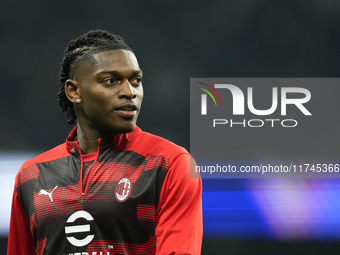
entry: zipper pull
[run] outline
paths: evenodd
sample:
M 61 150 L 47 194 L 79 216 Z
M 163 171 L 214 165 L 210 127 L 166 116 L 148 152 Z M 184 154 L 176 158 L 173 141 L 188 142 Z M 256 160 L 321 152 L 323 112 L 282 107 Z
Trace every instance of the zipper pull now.
M 85 202 L 84 201 L 84 193 L 82 193 L 81 196 L 81 203 Z

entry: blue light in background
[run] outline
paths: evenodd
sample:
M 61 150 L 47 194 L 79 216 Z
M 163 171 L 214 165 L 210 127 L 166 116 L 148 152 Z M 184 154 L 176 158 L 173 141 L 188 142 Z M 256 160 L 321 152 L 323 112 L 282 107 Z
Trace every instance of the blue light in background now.
M 340 236 L 340 179 L 282 179 L 203 179 L 203 207 L 204 237 L 209 238 L 267 238 L 279 240 L 325 240 L 338 239 Z
M 20 168 L 25 161 L 39 154 L 38 152 L 0 152 L 0 195 L 1 199 L 0 210 L 0 236 L 8 236 L 11 206 L 12 200 L 12 196 L 14 187 L 15 177 Z

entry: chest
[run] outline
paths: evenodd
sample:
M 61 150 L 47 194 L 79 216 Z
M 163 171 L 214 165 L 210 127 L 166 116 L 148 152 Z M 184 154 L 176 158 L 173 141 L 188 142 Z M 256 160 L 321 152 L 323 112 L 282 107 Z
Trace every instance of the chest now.
M 115 155 L 105 156 L 98 160 L 89 164 L 85 164 L 75 157 L 70 157 L 51 162 L 38 164 L 40 171 L 36 186 L 34 190 L 34 205 L 37 217 L 43 218 L 45 211 L 53 212 L 56 216 L 70 210 L 82 208 L 99 212 L 108 212 L 112 215 L 125 215 L 132 211 L 136 211 L 140 205 L 148 205 L 157 208 L 160 190 L 166 173 L 167 172 L 166 161 L 163 157 L 148 155 L 144 157 L 135 153 L 129 152 L 125 152 Z
M 145 243 L 153 236 L 157 209 L 162 185 L 168 169 L 167 161 L 164 157 L 150 155 L 144 156 L 129 152 L 110 155 L 105 155 L 86 167 L 81 160 L 72 156 L 49 162 L 37 164 L 39 171 L 38 179 L 26 186 L 22 186 L 22 191 L 25 211 L 30 219 L 31 228 L 36 240 L 44 240 L 43 235 L 49 240 L 57 238 L 66 245 L 75 246 L 70 240 L 84 240 L 88 236 L 93 236 L 93 240 L 118 240 L 126 242 Z

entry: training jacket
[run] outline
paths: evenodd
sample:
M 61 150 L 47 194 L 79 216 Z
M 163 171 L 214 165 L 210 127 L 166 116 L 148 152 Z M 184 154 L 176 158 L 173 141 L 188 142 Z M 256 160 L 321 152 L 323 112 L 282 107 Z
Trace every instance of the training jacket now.
M 77 133 L 76 126 L 71 132 L 66 142 L 26 162 L 16 176 L 12 207 L 8 247 L 8 255 L 102 255 L 125 254 L 200 254 L 202 238 L 202 227 L 201 180 L 194 171 L 190 171 L 190 161 L 193 168 L 195 163 L 185 149 L 157 136 L 144 132 L 137 125 L 132 133 L 116 135 L 113 139 L 99 139 L 97 153 L 90 155 L 82 155 L 76 137 Z

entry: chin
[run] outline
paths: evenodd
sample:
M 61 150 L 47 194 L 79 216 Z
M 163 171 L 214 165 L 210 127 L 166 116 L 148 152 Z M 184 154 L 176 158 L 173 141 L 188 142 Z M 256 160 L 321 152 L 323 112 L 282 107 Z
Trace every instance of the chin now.
M 120 127 L 114 128 L 117 133 L 128 133 L 133 131 L 135 127 L 135 124 L 131 124 L 129 125 L 125 125 Z

